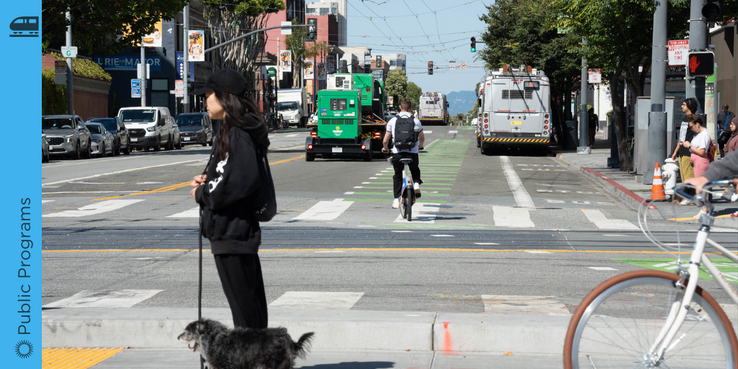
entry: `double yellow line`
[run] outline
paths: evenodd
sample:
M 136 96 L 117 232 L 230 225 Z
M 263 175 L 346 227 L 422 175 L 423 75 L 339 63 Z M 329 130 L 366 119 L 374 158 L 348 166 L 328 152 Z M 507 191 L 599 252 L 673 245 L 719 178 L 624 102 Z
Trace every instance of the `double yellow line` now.
M 166 192 L 176 190 L 188 186 L 192 181 L 188 181 L 156 189 L 127 194 L 95 199 L 90 201 L 98 201 L 114 199 L 125 197 L 140 195 Z M 300 155 L 295 157 L 274 162 L 270 162 L 270 166 L 276 165 L 288 162 L 296 161 L 305 157 L 305 155 Z

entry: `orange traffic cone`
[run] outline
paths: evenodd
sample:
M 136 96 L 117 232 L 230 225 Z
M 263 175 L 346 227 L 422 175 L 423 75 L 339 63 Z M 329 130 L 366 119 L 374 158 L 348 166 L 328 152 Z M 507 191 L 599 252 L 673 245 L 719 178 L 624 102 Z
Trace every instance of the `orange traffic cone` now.
M 654 176 L 652 185 L 651 196 L 651 200 L 666 200 L 661 174 L 659 162 L 656 162 L 655 167 Z

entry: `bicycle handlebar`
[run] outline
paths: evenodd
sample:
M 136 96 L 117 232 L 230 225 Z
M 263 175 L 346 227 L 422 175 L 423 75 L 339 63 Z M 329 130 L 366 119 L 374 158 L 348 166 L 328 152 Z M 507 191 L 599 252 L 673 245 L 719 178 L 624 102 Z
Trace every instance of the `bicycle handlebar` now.
M 707 210 L 707 215 L 712 215 L 714 208 L 710 200 L 710 194 L 715 193 L 714 188 L 728 188 L 729 190 L 726 198 L 725 193 L 720 193 L 717 197 L 721 197 L 731 202 L 731 197 L 735 192 L 734 179 L 720 179 L 722 180 L 709 181 L 703 185 L 702 189 L 698 189 L 691 185 L 682 183 L 677 185 L 675 188 L 675 193 L 681 197 L 688 199 L 694 202 L 699 206 L 704 206 Z M 694 196 L 687 193 L 683 190 L 690 188 L 697 189 L 699 193 L 695 194 Z

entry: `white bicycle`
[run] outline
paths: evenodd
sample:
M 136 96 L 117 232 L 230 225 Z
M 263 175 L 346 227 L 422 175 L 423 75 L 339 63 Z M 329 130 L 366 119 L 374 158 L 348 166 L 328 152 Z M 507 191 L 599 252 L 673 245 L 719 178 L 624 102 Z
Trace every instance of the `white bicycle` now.
M 692 249 L 688 260 L 682 260 L 680 250 L 677 254 L 677 273 L 670 273 L 654 270 L 642 270 L 623 273 L 604 282 L 591 291 L 578 306 L 570 322 L 565 341 L 564 368 L 688 368 L 705 369 L 709 368 L 738 369 L 738 342 L 735 329 L 730 320 L 738 321 L 738 316 L 728 316 L 720 305 L 709 293 L 698 286 L 700 268 L 704 267 L 737 306 L 738 293 L 705 253 L 706 246 L 711 246 L 734 263 L 738 263 L 737 255 L 708 237 L 715 220 L 713 203 L 703 194 L 710 193 L 717 199 L 724 193 L 716 188 L 728 188 L 735 193 L 731 180 L 707 182 L 701 195 L 690 196 L 678 189 L 678 194 L 707 209 L 700 217 L 700 226 Z M 639 210 L 639 225 L 648 238 L 658 246 L 670 253 L 671 244 L 665 244 L 657 240 L 648 228 L 646 215 L 655 208 L 648 204 Z

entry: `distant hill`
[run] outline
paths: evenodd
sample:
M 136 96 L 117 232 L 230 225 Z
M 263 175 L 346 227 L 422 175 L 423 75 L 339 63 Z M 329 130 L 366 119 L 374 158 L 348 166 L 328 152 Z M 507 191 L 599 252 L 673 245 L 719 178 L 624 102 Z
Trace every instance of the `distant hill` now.
M 454 91 L 449 93 L 446 97 L 449 104 L 448 110 L 450 115 L 454 116 L 458 113 L 466 113 L 473 108 L 477 98 L 475 91 Z

